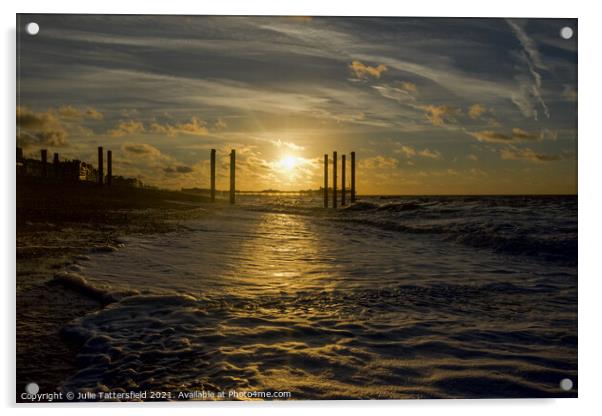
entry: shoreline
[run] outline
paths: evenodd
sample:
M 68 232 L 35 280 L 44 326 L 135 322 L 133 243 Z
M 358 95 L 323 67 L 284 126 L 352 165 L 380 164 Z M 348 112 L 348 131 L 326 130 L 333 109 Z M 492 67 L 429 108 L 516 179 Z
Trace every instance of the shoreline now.
M 61 335 L 62 328 L 72 320 L 103 308 L 102 302 L 54 279 L 55 273 L 77 267 L 75 259 L 97 250 L 109 249 L 121 244 L 120 237 L 130 234 L 155 234 L 177 231 L 182 220 L 210 214 L 205 198 L 173 192 L 146 190 L 130 193 L 128 189 L 102 190 L 109 201 L 105 204 L 99 204 L 97 187 L 86 184 L 73 184 L 72 192 L 59 191 L 55 184 L 33 183 L 17 184 L 16 276 L 16 402 L 28 402 L 19 398 L 28 382 L 37 382 L 42 392 L 53 392 L 78 369 L 76 355 L 79 346 L 71 343 Z
M 387 398 L 518 397 L 575 397 L 578 391 L 559 392 L 554 379 L 568 376 L 578 380 L 571 352 L 577 340 L 567 320 L 573 319 L 571 292 L 558 298 L 550 290 L 556 285 L 565 288 L 563 270 L 551 268 L 558 280 L 540 279 L 520 259 L 483 270 L 483 264 L 498 264 L 502 255 L 483 246 L 484 263 L 479 263 L 478 273 L 487 272 L 489 278 L 476 283 L 453 277 L 458 274 L 441 269 L 451 280 L 394 280 L 424 269 L 417 261 L 430 258 L 425 248 L 444 249 L 449 261 L 469 254 L 472 248 L 451 243 L 448 239 L 417 238 L 406 232 L 375 239 L 345 240 L 346 251 L 335 241 L 309 256 L 334 289 L 352 285 L 354 289 L 325 291 L 316 281 L 271 279 L 272 272 L 289 271 L 286 265 L 271 271 L 263 270 L 261 264 L 277 264 L 279 250 L 273 251 L 274 240 L 288 253 L 307 253 L 308 235 L 327 235 L 335 225 L 296 217 L 296 209 L 285 218 L 281 215 L 245 214 L 220 206 L 177 202 L 178 207 L 110 210 L 102 212 L 106 219 L 115 214 L 116 221 L 74 222 L 24 221 L 18 237 L 19 304 L 18 329 L 24 337 L 18 347 L 18 393 L 31 377 L 45 377 L 42 393 L 56 387 L 94 389 L 100 379 L 100 389 L 127 389 L 130 383 L 146 390 L 169 384 L 173 375 L 181 386 L 236 388 L 247 385 L 262 389 L 294 391 L 298 399 L 350 398 L 364 378 L 367 356 L 395 375 L 376 372 L 374 386 L 397 386 Z M 104 276 L 113 288 L 168 287 L 188 294 L 187 280 L 198 282 L 198 269 L 206 276 L 221 276 L 229 264 L 245 270 L 266 287 L 259 296 L 235 289 L 236 296 L 211 298 L 215 303 L 198 305 L 181 296 L 139 296 L 107 307 L 103 292 L 78 281 L 79 276 Z M 332 264 L 362 266 L 362 260 L 344 261 L 366 241 L 372 241 L 371 252 L 398 253 L 407 271 L 394 272 L 387 286 L 354 286 L 354 271 L 345 267 L 338 278 L 330 273 Z M 552 312 L 549 322 L 561 320 L 567 324 L 541 331 L 538 314 Z M 334 383 L 320 394 L 313 384 L 318 373 Z M 113 254 L 108 253 L 125 241 L 119 237 L 130 232 L 143 236 L 125 239 L 127 246 Z M 156 363 L 160 357 L 180 364 L 171 371 Z M 51 279 L 57 271 L 74 272 L 73 279 Z M 218 268 L 206 269 L 204 259 L 220 259 Z M 267 377 L 275 371 L 291 372 L 280 380 Z M 507 368 L 505 374 L 490 374 L 491 365 Z M 265 368 L 254 374 L 253 364 L 260 357 Z M 271 287 L 287 282 L 286 296 Z M 390 245 L 392 240 L 405 242 L 400 252 Z M 465 267 L 454 261 L 444 264 L 460 271 Z M 282 355 L 293 364 L 281 371 Z M 383 312 L 392 314 L 390 319 L 372 320 Z M 98 268 L 103 257 L 118 259 Z M 203 295 L 209 294 L 205 286 L 193 286 Z M 535 295 L 540 302 L 535 309 L 529 305 Z M 375 398 L 375 391 L 364 391 L 365 398 Z M 100 253 L 88 265 L 88 253 Z M 369 225 L 365 230 L 373 237 L 375 228 Z M 353 383 L 339 370 L 355 376 Z M 416 355 L 424 357 L 421 364 L 411 358 Z M 188 270 L 168 266 L 187 264 Z M 236 246 L 230 257 L 223 253 Z M 293 254 L 290 260 L 306 261 Z M 526 273 L 533 281 L 518 278 Z

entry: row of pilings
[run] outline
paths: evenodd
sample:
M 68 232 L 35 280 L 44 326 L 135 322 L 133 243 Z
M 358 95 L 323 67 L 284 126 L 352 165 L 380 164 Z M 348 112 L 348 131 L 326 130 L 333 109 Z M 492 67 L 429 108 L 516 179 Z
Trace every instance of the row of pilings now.
M 235 204 L 236 196 L 236 151 L 233 149 L 230 154 L 230 183 L 229 200 L 230 204 Z M 216 186 L 216 149 L 211 149 L 210 164 L 210 191 L 211 201 L 215 202 Z M 350 203 L 356 202 L 356 171 L 355 164 L 356 156 L 354 150 L 350 154 L 351 158 L 350 163 Z M 337 183 L 338 179 L 337 175 L 338 159 L 337 152 L 333 151 L 333 160 L 332 207 L 337 209 L 338 201 Z M 346 165 L 347 167 L 346 155 L 343 154 L 341 158 L 341 206 L 347 206 L 346 192 L 347 190 L 346 181 Z M 324 185 L 323 189 L 324 195 L 324 207 L 329 208 L 329 183 L 328 179 L 329 167 L 329 159 L 327 153 L 324 156 Z
M 104 170 L 104 150 L 102 146 L 98 146 L 98 155 L 97 182 L 101 185 L 105 184 L 111 186 L 113 177 L 112 166 L 112 151 L 108 149 L 106 158 L 107 173 L 105 177 Z M 236 198 L 236 152 L 233 148 L 230 153 L 230 179 L 229 200 L 230 204 L 235 204 Z M 332 164 L 332 207 L 337 209 L 338 201 L 338 190 L 337 186 L 338 180 L 338 158 L 337 151 L 334 150 Z M 216 149 L 211 149 L 210 158 L 210 198 L 213 203 L 216 198 Z M 341 206 L 347 205 L 346 167 L 347 167 L 346 155 L 341 155 Z M 329 208 L 329 166 L 330 164 L 328 154 L 324 154 L 324 185 L 323 189 L 324 197 L 324 207 Z M 355 152 L 351 152 L 350 169 L 350 203 L 356 202 Z M 41 149 L 42 177 L 48 177 L 48 153 L 47 149 Z M 54 153 L 53 163 L 56 171 L 59 162 L 59 153 Z
M 336 209 L 338 202 L 337 181 L 338 183 L 338 156 L 337 151 L 333 151 L 332 170 L 332 207 Z M 350 165 L 351 169 L 350 176 L 350 202 L 353 203 L 356 201 L 356 184 L 355 153 L 353 150 L 350 154 L 351 158 Z M 329 159 L 328 154 L 324 154 L 324 184 L 323 188 L 324 198 L 324 208 L 329 208 Z M 345 153 L 341 157 L 341 206 L 347 206 L 346 192 L 347 190 L 346 179 L 346 169 L 347 163 Z

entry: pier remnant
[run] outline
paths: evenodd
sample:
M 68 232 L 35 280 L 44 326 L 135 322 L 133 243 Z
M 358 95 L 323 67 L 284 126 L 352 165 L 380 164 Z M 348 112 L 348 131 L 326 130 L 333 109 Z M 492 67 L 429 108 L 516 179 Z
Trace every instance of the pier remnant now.
M 337 209 L 337 153 L 335 150 L 333 153 L 333 208 Z
M 355 173 L 355 153 L 353 150 L 351 153 L 351 203 L 354 203 L 356 200 L 356 194 Z
M 328 208 L 328 156 L 326 153 L 324 156 L 324 208 Z
M 215 201 L 216 183 L 216 149 L 211 149 L 211 154 L 210 158 L 211 162 L 210 179 L 210 191 L 211 201 L 213 202 Z
M 97 180 L 98 178 L 98 184 L 102 185 L 103 184 L 104 174 L 103 151 L 103 147 L 99 145 L 98 150 L 98 175 Z
M 346 155 L 342 155 L 341 158 L 341 164 L 342 162 L 341 169 L 341 206 L 345 206 L 346 204 Z
M 42 171 L 42 177 L 46 178 L 47 176 L 47 149 L 41 149 L 41 153 Z
M 236 158 L 235 151 L 236 150 L 232 149 L 230 155 L 230 204 L 235 204 L 235 166 Z
M 112 186 L 112 151 L 108 149 L 107 154 L 107 173 L 106 182 L 108 186 Z

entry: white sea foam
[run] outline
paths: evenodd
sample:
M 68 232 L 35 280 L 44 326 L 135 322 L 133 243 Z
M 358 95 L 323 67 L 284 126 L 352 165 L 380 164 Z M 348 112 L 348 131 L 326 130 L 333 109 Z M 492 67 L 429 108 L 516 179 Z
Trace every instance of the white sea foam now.
M 215 215 L 186 223 L 187 231 L 149 236 L 129 236 L 116 251 L 91 253 L 89 261 L 79 262 L 81 274 L 60 275 L 59 280 L 110 303 L 104 309 L 76 320 L 64 329 L 64 336 L 81 343 L 79 358 L 81 371 L 65 382 L 64 389 L 192 389 L 246 389 L 292 391 L 294 398 L 419 397 L 494 397 L 562 395 L 557 383 L 564 377 L 576 378 L 576 267 L 527 253 L 497 250 L 427 233 L 407 232 L 371 224 L 367 211 L 378 211 L 371 218 L 387 215 L 399 225 L 402 217 L 436 206 L 445 212 L 429 222 L 454 221 L 458 211 L 483 210 L 484 201 L 467 201 L 442 208 L 436 200 L 399 208 L 394 200 L 381 203 L 370 202 L 354 211 L 327 214 L 298 204 L 258 205 L 218 210 Z M 511 213 L 517 207 L 492 206 L 496 216 L 501 208 Z M 426 226 L 415 218 L 414 227 Z

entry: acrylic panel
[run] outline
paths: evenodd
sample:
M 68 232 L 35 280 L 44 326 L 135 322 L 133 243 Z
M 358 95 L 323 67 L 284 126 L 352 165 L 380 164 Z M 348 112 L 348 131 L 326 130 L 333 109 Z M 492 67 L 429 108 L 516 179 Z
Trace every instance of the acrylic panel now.
M 577 19 L 364 17 L 19 14 L 17 18 L 16 197 L 16 401 L 23 402 L 155 401 L 494 398 L 577 397 Z

